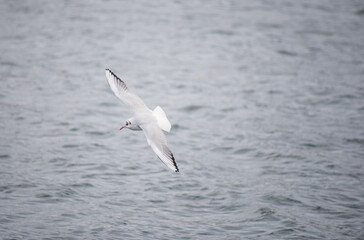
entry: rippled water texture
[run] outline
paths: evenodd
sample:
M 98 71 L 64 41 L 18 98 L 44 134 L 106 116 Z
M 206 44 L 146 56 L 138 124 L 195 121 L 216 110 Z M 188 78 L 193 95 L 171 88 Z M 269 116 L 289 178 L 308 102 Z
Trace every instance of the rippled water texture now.
M 364 213 L 364 2 L 359 0 L 253 1 L 0 1 L 0 104 L 1 108 L 0 183 L 0 233 L 2 239 L 242 239 L 363 239 Z M 162 106 L 173 126 L 167 138 L 181 171 L 178 175 L 169 170 L 160 162 L 146 142 L 143 133 L 118 129 L 132 114 L 111 92 L 104 76 L 104 68 L 110 68 L 128 84 L 129 88 L 142 97 L 150 108 Z

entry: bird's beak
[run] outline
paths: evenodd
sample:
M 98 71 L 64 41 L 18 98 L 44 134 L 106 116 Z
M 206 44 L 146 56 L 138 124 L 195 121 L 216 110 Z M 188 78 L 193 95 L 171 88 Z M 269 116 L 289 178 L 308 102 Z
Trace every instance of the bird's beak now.
M 124 126 L 123 126 L 119 129 L 121 130 L 126 127 Z

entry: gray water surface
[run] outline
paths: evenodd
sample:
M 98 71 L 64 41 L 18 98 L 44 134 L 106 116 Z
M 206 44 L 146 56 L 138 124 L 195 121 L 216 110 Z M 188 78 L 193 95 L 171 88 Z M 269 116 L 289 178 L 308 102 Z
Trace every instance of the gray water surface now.
M 364 3 L 358 0 L 254 1 L 30 1 L 1 1 L 0 8 L 0 137 L 0 238 L 5 239 L 343 239 L 364 239 L 364 211 Z M 166 168 L 149 147 L 143 133 L 119 129 L 132 114 L 111 92 L 105 78 L 104 68 L 110 68 L 153 109 L 160 104 L 172 124 L 172 131 L 166 135 L 181 172 L 176 174 Z

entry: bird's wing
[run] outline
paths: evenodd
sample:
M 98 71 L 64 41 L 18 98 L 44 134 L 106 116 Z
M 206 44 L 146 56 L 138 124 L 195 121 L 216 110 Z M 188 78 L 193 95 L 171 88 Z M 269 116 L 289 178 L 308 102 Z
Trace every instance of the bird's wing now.
M 134 93 L 130 92 L 128 88 L 125 83 L 110 70 L 106 69 L 105 71 L 107 80 L 110 87 L 116 96 L 126 104 L 131 107 L 134 112 L 135 112 L 142 109 L 148 109 L 144 102 L 136 95 Z
M 172 170 L 176 172 L 179 172 L 179 170 L 175 160 L 173 154 L 169 148 L 168 149 L 167 142 L 165 136 L 162 131 L 158 126 L 156 121 L 150 121 L 152 122 L 145 123 L 141 125 L 141 127 L 147 139 L 148 144 L 149 144 L 155 153 L 156 153 L 160 160 Z

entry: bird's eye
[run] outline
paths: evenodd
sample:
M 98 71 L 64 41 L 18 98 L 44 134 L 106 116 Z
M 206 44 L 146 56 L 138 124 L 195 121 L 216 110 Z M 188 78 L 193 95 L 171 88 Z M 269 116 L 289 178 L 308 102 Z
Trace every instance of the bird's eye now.
M 126 125 L 128 125 L 128 122 L 126 122 Z

